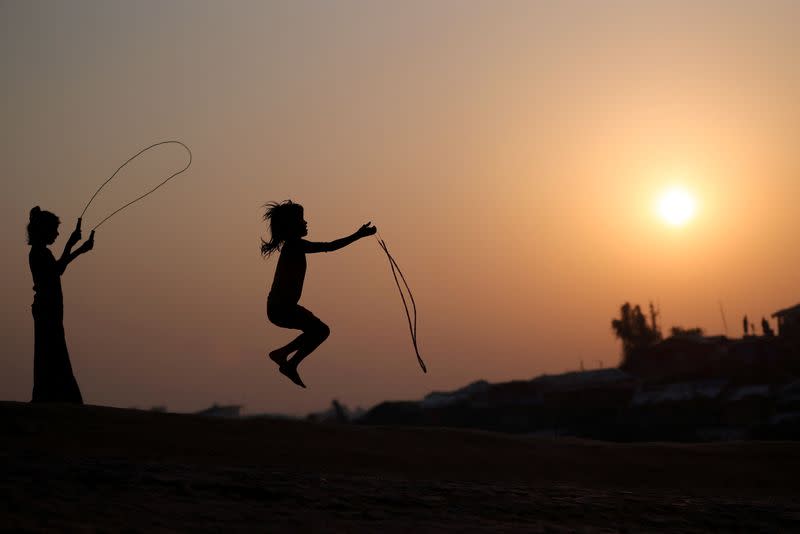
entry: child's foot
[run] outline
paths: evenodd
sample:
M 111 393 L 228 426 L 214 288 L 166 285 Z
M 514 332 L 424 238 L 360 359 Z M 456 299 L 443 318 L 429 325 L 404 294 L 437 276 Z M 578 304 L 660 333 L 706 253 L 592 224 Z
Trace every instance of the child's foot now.
M 274 350 L 269 353 L 269 358 L 279 366 L 282 366 L 286 364 L 288 356 L 288 353 L 279 349 Z
M 297 367 L 290 365 L 283 364 L 279 367 L 279 371 L 286 376 L 293 382 L 302 388 L 306 388 L 306 387 L 297 371 Z

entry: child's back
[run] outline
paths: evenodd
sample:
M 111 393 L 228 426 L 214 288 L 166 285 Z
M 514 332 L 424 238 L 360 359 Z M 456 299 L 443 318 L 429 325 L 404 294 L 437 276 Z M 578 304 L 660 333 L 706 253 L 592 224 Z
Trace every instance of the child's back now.
M 301 297 L 307 264 L 301 240 L 292 240 L 284 243 L 279 258 L 269 296 L 269 300 L 285 304 L 296 304 Z

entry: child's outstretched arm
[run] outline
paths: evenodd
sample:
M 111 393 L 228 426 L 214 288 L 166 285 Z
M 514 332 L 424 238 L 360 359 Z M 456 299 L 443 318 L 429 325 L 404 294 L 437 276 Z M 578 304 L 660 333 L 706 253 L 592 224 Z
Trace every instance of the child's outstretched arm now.
M 377 228 L 369 222 L 360 227 L 357 231 L 350 235 L 330 242 L 314 242 L 302 240 L 304 253 L 330 252 L 340 249 L 352 243 L 361 238 L 373 235 L 377 232 Z
M 79 248 L 72 252 L 72 248 L 81 238 L 81 220 L 79 219 L 75 229 L 70 236 L 65 246 L 65 248 L 61 256 L 57 261 L 57 263 L 59 274 L 63 274 L 68 264 L 80 255 L 93 249 L 94 242 L 94 230 L 92 230 L 89 239 L 84 242 Z

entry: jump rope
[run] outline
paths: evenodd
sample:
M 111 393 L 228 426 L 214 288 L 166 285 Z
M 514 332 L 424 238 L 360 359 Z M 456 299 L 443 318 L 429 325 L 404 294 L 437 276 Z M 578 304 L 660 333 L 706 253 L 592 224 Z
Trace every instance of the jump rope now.
M 79 226 L 84 215 L 95 198 L 106 185 L 115 178 L 122 168 L 145 152 L 159 146 L 169 144 L 177 144 L 184 148 L 188 154 L 189 158 L 185 167 L 178 171 L 172 174 L 156 186 L 150 190 L 119 208 L 108 215 L 92 228 L 93 231 L 100 227 L 105 222 L 118 213 L 135 203 L 145 198 L 175 177 L 184 172 L 190 167 L 193 158 L 192 153 L 188 146 L 181 142 L 176 140 L 168 140 L 155 143 L 141 150 L 132 156 L 116 169 L 116 171 L 104 182 L 100 186 L 88 201 L 79 218 Z
M 394 279 L 401 297 L 406 315 L 413 345 L 416 355 L 419 364 L 424 373 L 427 373 L 427 368 L 419 352 L 417 340 L 417 311 L 414 298 L 410 288 L 399 266 L 389 251 L 385 241 L 380 237 L 376 235 L 376 240 L 386 255 L 390 265 Z M 398 279 L 398 273 L 408 294 L 411 304 L 413 312 L 413 323 L 406 299 Z
M 390 265 L 395 282 L 401 297 L 406 315 L 413 346 L 419 364 L 424 373 L 427 373 L 427 368 L 419 352 L 417 340 L 417 313 L 416 304 L 410 288 L 398 264 L 389 251 L 385 241 L 381 238 L 376 236 L 379 245 L 386 255 Z M 184 148 L 189 156 L 186 166 L 171 175 L 147 192 L 125 204 L 108 215 L 92 228 L 92 233 L 108 220 L 131 205 L 145 198 L 174 178 L 187 170 L 191 165 L 193 157 L 190 148 L 179 140 L 166 140 L 147 146 L 126 160 L 123 164 L 119 166 L 109 178 L 101 184 L 89 200 L 80 215 L 78 225 L 79 229 L 83 217 L 95 198 L 106 185 L 113 180 L 126 165 L 147 151 L 159 146 L 169 144 L 177 144 Z M 406 298 L 400 284 L 401 279 L 410 300 L 413 313 L 413 321 Z

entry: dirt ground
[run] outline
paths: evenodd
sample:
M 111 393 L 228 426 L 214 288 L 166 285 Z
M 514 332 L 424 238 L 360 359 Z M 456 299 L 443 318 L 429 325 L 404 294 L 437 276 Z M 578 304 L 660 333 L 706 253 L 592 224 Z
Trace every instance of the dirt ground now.
M 277 419 L 218 420 L 196 416 L 104 408 L 0 402 L 0 528 L 6 531 L 161 532 L 171 531 L 348 532 L 423 532 L 448 530 L 462 532 L 800 532 L 800 442 L 737 442 L 702 444 L 621 444 L 562 439 L 533 438 L 447 429 L 324 425 Z

